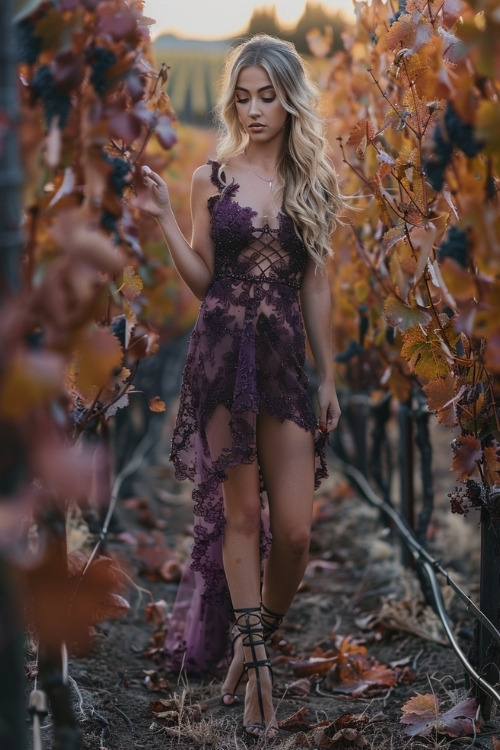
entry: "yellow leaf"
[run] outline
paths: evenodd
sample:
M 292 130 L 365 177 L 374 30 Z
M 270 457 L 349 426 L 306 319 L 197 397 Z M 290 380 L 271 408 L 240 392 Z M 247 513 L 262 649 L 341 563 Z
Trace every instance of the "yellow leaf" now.
M 100 328 L 95 328 L 87 331 L 79 340 L 76 355 L 76 372 L 75 381 L 78 388 L 84 397 L 95 393 L 106 386 L 114 370 L 122 367 L 123 352 L 118 340 L 108 329 Z
M 474 276 L 452 259 L 448 257 L 443 259 L 440 265 L 440 269 L 442 277 L 448 291 L 457 302 L 470 300 L 478 297 L 478 291 Z
M 489 153 L 500 153 L 500 103 L 489 100 L 481 102 L 478 109 L 476 120 L 476 138 L 485 142 L 485 150 Z
M 35 408 L 54 398 L 62 391 L 63 377 L 63 359 L 58 355 L 46 352 L 20 352 L 9 360 L 1 382 L 0 393 L 0 414 L 7 419 L 16 419 L 25 415 Z
M 144 285 L 139 275 L 137 274 L 132 266 L 129 265 L 124 267 L 123 272 L 122 282 L 120 286 L 120 291 L 127 300 L 134 300 L 141 294 Z
M 450 367 L 444 352 L 441 341 L 435 334 L 425 332 L 419 327 L 413 327 L 404 333 L 403 338 L 404 338 L 401 352 L 402 357 L 406 358 L 413 372 L 428 381 L 440 377 L 445 377 L 449 374 Z

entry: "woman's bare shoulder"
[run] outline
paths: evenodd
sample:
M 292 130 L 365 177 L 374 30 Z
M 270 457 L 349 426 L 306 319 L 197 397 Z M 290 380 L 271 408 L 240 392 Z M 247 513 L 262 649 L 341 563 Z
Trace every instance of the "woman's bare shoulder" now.
M 213 168 L 211 164 L 207 163 L 202 165 L 195 169 L 192 180 L 193 180 L 193 184 L 196 184 L 200 186 L 205 185 L 211 184 L 211 181 Z

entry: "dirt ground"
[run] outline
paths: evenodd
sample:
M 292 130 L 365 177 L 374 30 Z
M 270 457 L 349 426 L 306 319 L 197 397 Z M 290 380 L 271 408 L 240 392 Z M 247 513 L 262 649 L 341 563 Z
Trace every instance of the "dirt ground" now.
M 434 694 L 442 714 L 467 697 L 465 673 L 432 610 L 425 605 L 415 571 L 401 566 L 401 540 L 380 518 L 380 514 L 353 490 L 344 477 L 334 472 L 317 495 L 310 562 L 300 590 L 270 652 L 274 674 L 274 696 L 282 733 L 273 748 L 317 748 L 354 749 L 493 748 L 500 731 L 498 716 L 483 722 L 477 735 L 454 739 L 444 733 L 410 737 L 401 721 L 403 705 L 416 694 Z M 242 706 L 224 708 L 219 699 L 220 674 L 198 681 L 164 671 L 161 659 L 163 628 L 154 618 L 152 603 L 164 600 L 169 607 L 175 596 L 176 582 L 167 582 L 188 550 L 191 515 L 188 486 L 176 485 L 167 466 L 147 466 L 137 474 L 133 496 L 120 501 L 114 533 L 110 535 L 107 551 L 121 559 L 133 583 L 126 594 L 132 606 L 128 616 L 100 625 L 93 652 L 83 658 L 71 658 L 69 672 L 85 750 L 105 750 L 215 748 L 225 750 L 256 745 L 242 734 Z M 429 532 L 430 551 L 474 601 L 478 594 L 479 538 L 478 518 L 451 515 L 444 485 L 453 481 L 445 470 L 438 476 L 435 514 Z M 471 644 L 474 622 L 452 590 L 443 586 L 443 593 L 450 612 L 452 628 L 466 654 Z M 337 667 L 314 669 L 312 659 L 333 657 Z M 50 727 L 42 730 L 43 748 L 50 748 Z M 352 680 L 352 665 L 361 664 L 363 670 Z M 344 669 L 339 669 L 338 652 L 344 653 Z

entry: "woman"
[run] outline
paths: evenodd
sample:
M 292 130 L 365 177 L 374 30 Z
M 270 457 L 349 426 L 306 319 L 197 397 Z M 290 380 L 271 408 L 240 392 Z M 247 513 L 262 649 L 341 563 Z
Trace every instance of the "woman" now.
M 328 432 L 336 427 L 340 414 L 333 373 L 330 288 L 324 266 L 341 201 L 334 169 L 326 156 L 326 143 L 316 109 L 316 93 L 292 44 L 261 34 L 234 49 L 229 55 L 218 110 L 223 127 L 216 159 L 195 171 L 192 184 L 192 241 L 188 243 L 177 227 L 164 181 L 147 167 L 142 171 L 149 194 L 140 207 L 157 217 L 178 273 L 202 302 L 185 365 L 178 417 L 172 443 L 172 457 L 178 478 L 196 480 L 194 545 L 187 579 L 181 585 L 167 643 L 188 671 L 201 671 L 223 655 L 229 620 L 234 623 L 231 663 L 222 688 L 222 701 L 228 706 L 239 700 L 236 690 L 244 671 L 247 677 L 243 723 L 246 733 L 271 739 L 278 732 L 272 703 L 272 675 L 264 643 L 280 624 L 295 595 L 307 563 L 314 489 L 327 473 L 324 452 Z M 319 380 L 317 418 L 306 391 L 304 328 L 308 338 Z M 262 498 L 267 497 L 267 522 Z

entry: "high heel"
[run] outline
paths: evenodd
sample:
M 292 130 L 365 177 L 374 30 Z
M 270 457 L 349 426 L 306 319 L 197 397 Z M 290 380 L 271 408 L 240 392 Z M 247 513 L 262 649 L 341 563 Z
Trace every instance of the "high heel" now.
M 261 601 L 261 614 L 263 629 L 263 636 L 265 641 L 268 642 L 272 636 L 279 628 L 286 614 L 277 613 L 271 610 Z M 237 691 L 245 674 L 245 669 L 243 668 L 232 689 L 222 693 L 221 698 L 221 703 L 228 708 L 242 703 Z M 235 653 L 235 643 L 241 637 L 239 631 L 235 625 L 232 630 L 232 660 L 234 659 Z
M 227 690 L 221 694 L 221 704 L 229 708 L 233 706 L 238 705 L 241 703 L 240 697 L 237 692 L 239 686 L 245 674 L 245 670 L 243 668 L 232 690 Z M 232 638 L 231 649 L 231 664 L 235 656 L 235 644 L 237 640 L 241 639 L 241 635 L 235 624 L 231 631 Z
M 241 635 L 244 650 L 250 651 L 251 658 L 244 661 L 244 668 L 247 675 L 250 669 L 255 671 L 255 685 L 260 715 L 260 722 L 248 722 L 243 725 L 245 732 L 252 737 L 265 738 L 272 740 L 276 738 L 279 730 L 276 724 L 266 724 L 266 713 L 264 704 L 263 687 L 261 683 L 261 669 L 269 669 L 272 685 L 272 667 L 265 651 L 263 624 L 260 607 L 253 608 L 242 608 L 234 610 L 236 617 L 236 625 Z M 258 649 L 263 653 L 264 658 L 258 658 Z M 247 695 L 249 687 L 250 681 L 247 686 Z
M 261 615 L 263 627 L 263 633 L 264 639 L 267 643 L 271 637 L 279 628 L 283 621 L 285 614 L 276 613 L 271 610 L 261 601 Z

